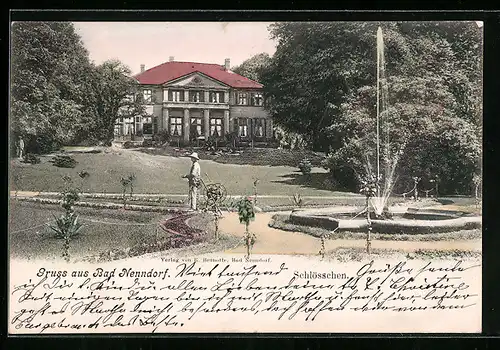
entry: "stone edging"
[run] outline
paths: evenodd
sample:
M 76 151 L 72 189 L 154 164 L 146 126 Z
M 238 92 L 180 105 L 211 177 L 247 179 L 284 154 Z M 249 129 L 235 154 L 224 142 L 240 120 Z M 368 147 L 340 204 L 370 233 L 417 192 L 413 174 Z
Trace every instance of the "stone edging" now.
M 433 208 L 432 213 L 446 214 L 453 217 L 443 220 L 372 220 L 372 232 L 376 233 L 399 234 L 403 233 L 408 234 L 442 233 L 459 230 L 464 230 L 481 228 L 482 224 L 482 216 L 469 216 L 457 217 L 449 211 L 441 211 Z M 346 208 L 328 208 L 316 210 L 312 209 L 308 210 L 295 210 L 290 215 L 290 222 L 294 224 L 318 227 L 330 230 L 344 230 L 356 232 L 366 230 L 367 226 L 366 220 L 335 219 L 335 214 L 352 214 L 354 210 L 346 210 Z M 408 208 L 408 212 L 428 212 L 427 209 L 420 210 Z M 318 214 L 325 214 L 327 213 L 333 216 L 317 215 Z M 399 213 L 402 208 L 398 208 Z

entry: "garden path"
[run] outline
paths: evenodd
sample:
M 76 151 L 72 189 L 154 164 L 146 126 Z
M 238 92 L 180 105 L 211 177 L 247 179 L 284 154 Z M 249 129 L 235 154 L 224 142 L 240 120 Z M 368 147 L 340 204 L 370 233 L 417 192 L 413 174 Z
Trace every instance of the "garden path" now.
M 255 233 L 257 237 L 256 242 L 252 250 L 252 254 L 279 254 L 302 255 L 318 255 L 321 247 L 320 239 L 303 233 L 285 231 L 269 227 L 268 224 L 272 217 L 275 213 L 270 212 L 266 213 L 257 213 L 255 220 L 250 223 L 250 231 Z M 418 250 L 468 250 L 481 251 L 481 240 L 441 241 L 402 241 L 372 240 L 372 249 L 384 249 L 399 250 L 405 252 L 412 252 Z M 222 233 L 244 237 L 245 226 L 239 223 L 238 214 L 233 212 L 226 212 L 220 222 L 220 229 Z M 366 247 L 366 241 L 353 239 L 331 239 L 325 241 L 325 247 L 327 252 L 341 247 L 346 248 L 362 248 Z M 225 251 L 227 253 L 245 253 L 246 249 L 244 245 Z

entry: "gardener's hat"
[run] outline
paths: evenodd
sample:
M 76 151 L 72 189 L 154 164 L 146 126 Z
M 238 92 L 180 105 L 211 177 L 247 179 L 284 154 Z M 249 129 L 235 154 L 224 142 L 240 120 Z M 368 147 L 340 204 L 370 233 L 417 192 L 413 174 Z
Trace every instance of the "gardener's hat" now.
M 191 158 L 193 158 L 199 160 L 199 158 L 197 152 L 194 152 L 188 156 Z

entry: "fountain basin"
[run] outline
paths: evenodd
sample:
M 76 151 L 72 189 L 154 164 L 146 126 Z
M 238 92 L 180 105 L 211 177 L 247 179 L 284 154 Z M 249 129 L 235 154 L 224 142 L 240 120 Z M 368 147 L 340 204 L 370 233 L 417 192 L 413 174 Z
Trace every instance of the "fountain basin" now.
M 397 207 L 388 209 L 394 218 L 384 220 L 372 219 L 372 232 L 376 233 L 393 234 L 415 234 L 442 233 L 460 230 L 465 230 L 481 228 L 482 218 L 483 217 L 464 212 L 435 209 L 428 209 Z M 365 213 L 355 217 L 364 209 L 349 207 L 337 207 L 333 208 L 311 209 L 298 209 L 293 211 L 290 216 L 290 222 L 294 224 L 324 228 L 329 230 L 359 232 L 366 232 L 368 224 Z

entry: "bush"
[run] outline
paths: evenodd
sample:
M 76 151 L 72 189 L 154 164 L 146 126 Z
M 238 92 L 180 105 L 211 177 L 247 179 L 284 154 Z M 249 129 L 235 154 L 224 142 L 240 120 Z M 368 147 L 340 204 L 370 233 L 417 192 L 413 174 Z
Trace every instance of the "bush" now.
M 47 135 L 36 136 L 28 135 L 25 140 L 26 149 L 26 153 L 43 154 L 47 154 L 59 149 L 62 144 L 52 139 L 52 137 Z
M 168 131 L 169 130 L 161 130 L 153 136 L 153 141 L 158 144 L 163 145 L 166 143 L 168 143 L 170 140 L 170 135 Z
M 219 144 L 218 140 L 215 137 L 211 136 L 206 140 L 205 146 L 205 150 L 208 151 L 216 151 Z
M 26 153 L 28 154 L 24 155 L 23 160 L 24 163 L 37 164 L 38 164 L 41 162 L 40 158 L 36 155 L 32 153 Z
M 178 147 L 180 148 L 184 148 L 189 147 L 190 143 L 183 140 L 185 139 L 177 138 L 176 139 L 170 140 L 169 145 L 176 148 Z
M 310 174 L 312 169 L 312 165 L 310 161 L 306 158 L 304 158 L 299 164 L 298 166 L 303 175 L 308 175 Z
M 130 141 L 127 141 L 123 143 L 122 148 L 127 149 L 134 148 L 136 147 L 134 143 Z
M 67 168 L 73 168 L 76 166 L 77 162 L 77 161 L 68 155 L 58 155 L 54 158 L 53 163 L 54 165 L 58 167 Z

